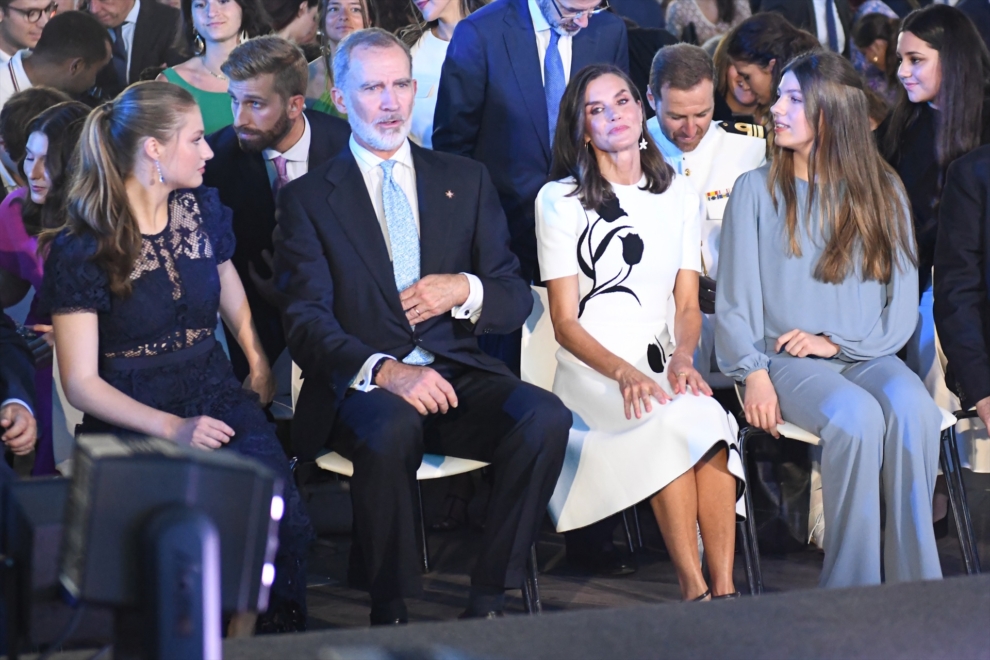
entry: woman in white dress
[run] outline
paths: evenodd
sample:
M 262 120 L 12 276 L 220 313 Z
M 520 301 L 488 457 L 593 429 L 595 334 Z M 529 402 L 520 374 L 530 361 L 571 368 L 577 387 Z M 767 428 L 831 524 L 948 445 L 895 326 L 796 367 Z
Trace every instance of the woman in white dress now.
M 414 0 L 414 14 L 418 12 L 423 21 L 403 28 L 397 34 L 411 48 L 413 76 L 417 83 L 416 98 L 412 113 L 412 125 L 409 137 L 416 143 L 426 148 L 432 148 L 433 121 L 436 107 L 441 70 L 454 29 L 461 20 L 486 4 L 484 0 Z
M 647 133 L 640 94 L 624 73 L 611 65 L 594 65 L 573 76 L 563 97 L 555 135 L 553 181 L 542 188 L 536 200 L 536 228 L 541 273 L 547 284 L 551 317 L 560 348 L 553 390 L 575 414 L 565 464 L 549 508 L 559 532 L 584 527 L 649 498 L 676 570 L 684 600 L 737 597 L 732 577 L 736 515 L 742 514 L 743 469 L 735 446 L 737 426 L 716 401 L 692 362 L 701 331 L 699 292 L 701 199 L 687 182 L 674 174 Z M 697 548 L 697 530 L 700 526 L 711 578 L 710 589 L 703 576 Z

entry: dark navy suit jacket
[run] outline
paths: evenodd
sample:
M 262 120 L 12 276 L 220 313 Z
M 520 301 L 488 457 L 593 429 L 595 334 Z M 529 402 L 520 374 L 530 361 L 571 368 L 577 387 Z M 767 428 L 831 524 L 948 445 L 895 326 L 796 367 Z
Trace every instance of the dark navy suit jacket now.
M 975 25 L 987 47 L 990 48 L 990 1 L 986 0 L 962 0 L 956 7 L 961 11 L 969 16 Z
M 0 312 L 0 403 L 8 399 L 19 399 L 33 408 L 35 387 L 34 378 L 34 363 L 32 355 L 24 341 L 17 333 L 15 324 L 7 315 Z
M 520 260 L 524 277 L 531 281 L 538 277 L 535 232 L 535 197 L 548 178 L 552 156 L 546 103 L 540 62 L 533 25 L 526 0 L 496 0 L 466 18 L 457 25 L 443 65 L 434 122 L 433 149 L 469 157 L 484 163 L 490 172 L 508 221 L 513 251 Z M 626 29 L 620 17 L 604 12 L 590 18 L 588 27 L 573 36 L 571 76 L 589 64 L 612 63 L 629 72 L 629 60 Z
M 296 408 L 293 424 L 293 449 L 299 457 L 312 458 L 329 439 L 337 402 L 347 395 L 351 381 L 371 355 L 382 352 L 401 360 L 419 346 L 441 358 L 476 369 L 509 375 L 506 365 L 480 351 L 476 336 L 490 333 L 503 334 L 519 330 L 533 307 L 529 286 L 521 279 L 518 260 L 509 250 L 509 238 L 503 211 L 486 169 L 476 161 L 411 146 L 416 176 L 421 242 L 421 275 L 469 272 L 480 278 L 484 291 L 483 309 L 476 324 L 444 314 L 411 327 L 402 309 L 385 240 L 361 171 L 350 149 L 345 149 L 329 162 L 285 186 L 279 194 L 275 238 L 275 281 L 281 293 L 286 340 L 293 359 L 302 369 L 305 380 Z
M 946 380 L 948 387 L 959 395 L 965 409 L 990 395 L 990 146 L 983 146 L 956 160 L 949 166 L 940 204 L 934 262 L 934 316 L 941 344 L 948 361 Z

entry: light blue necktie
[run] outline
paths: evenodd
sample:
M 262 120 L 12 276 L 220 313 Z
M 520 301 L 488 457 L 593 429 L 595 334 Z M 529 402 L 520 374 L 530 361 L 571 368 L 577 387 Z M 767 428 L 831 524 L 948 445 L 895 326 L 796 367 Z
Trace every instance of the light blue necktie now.
M 405 194 L 393 177 L 394 159 L 381 162 L 384 175 L 382 191 L 383 207 L 391 245 L 394 276 L 397 288 L 400 293 L 420 280 L 420 241 L 412 209 Z M 431 364 L 434 360 L 434 355 L 417 346 L 413 351 L 402 360 L 406 364 L 421 366 Z
M 556 30 L 551 29 L 551 38 L 544 59 L 544 85 L 548 115 L 550 144 L 552 149 L 561 101 L 566 85 L 564 69 L 558 46 L 560 35 Z

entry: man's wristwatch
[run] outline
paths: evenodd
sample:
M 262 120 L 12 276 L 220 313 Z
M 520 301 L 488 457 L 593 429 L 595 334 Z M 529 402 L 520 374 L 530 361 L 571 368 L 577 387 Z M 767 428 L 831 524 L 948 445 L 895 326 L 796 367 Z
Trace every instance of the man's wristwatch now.
M 376 379 L 380 371 L 384 365 L 386 361 L 391 358 L 383 357 L 378 360 L 372 367 L 369 380 L 371 385 L 376 385 Z

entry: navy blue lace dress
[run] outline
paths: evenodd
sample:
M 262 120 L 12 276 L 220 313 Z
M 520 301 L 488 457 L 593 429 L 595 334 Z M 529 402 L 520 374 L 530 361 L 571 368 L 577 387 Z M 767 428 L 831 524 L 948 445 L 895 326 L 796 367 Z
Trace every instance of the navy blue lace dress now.
M 244 389 L 233 374 L 228 358 L 214 336 L 221 289 L 217 266 L 231 259 L 235 245 L 230 210 L 222 205 L 214 188 L 175 191 L 170 198 L 168 226 L 159 234 L 143 237 L 141 254 L 131 274 L 132 294 L 125 298 L 112 294 L 105 272 L 90 260 L 98 245 L 92 233 L 71 234 L 65 229 L 53 242 L 46 262 L 42 298 L 50 313 L 96 312 L 99 322 L 100 377 L 121 392 L 153 408 L 185 418 L 205 415 L 224 421 L 236 432 L 225 448 L 261 462 L 285 480 L 286 510 L 279 529 L 279 545 L 270 611 L 286 605 L 305 617 L 305 558 L 312 534 L 310 523 L 289 470 L 288 461 L 254 393 Z M 87 414 L 82 426 L 85 431 L 118 430 Z

